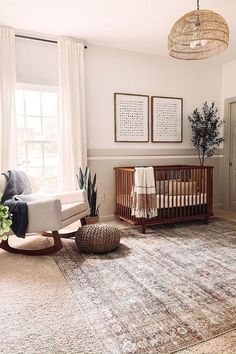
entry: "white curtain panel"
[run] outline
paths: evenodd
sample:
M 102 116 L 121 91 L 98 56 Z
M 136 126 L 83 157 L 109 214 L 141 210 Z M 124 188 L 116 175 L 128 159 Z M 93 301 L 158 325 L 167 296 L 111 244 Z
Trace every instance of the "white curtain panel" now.
M 5 171 L 16 167 L 16 139 L 15 108 L 15 101 L 16 79 L 15 43 L 15 34 L 13 29 L 6 27 L 0 26 L 0 172 Z
M 62 141 L 61 148 L 62 174 L 62 188 L 66 190 L 74 189 L 77 185 L 76 180 L 76 174 L 81 166 L 84 169 L 87 163 L 86 123 L 85 118 L 84 66 L 84 48 L 83 44 L 73 39 L 62 38 L 58 40 L 59 60 L 59 81 L 61 112 L 61 135 Z

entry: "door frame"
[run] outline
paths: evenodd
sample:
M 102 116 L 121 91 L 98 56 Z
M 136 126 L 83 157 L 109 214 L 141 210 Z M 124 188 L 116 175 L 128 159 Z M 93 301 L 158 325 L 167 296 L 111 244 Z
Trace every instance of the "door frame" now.
M 223 203 L 223 207 L 226 211 L 230 209 L 230 200 L 229 196 L 230 190 L 230 165 L 229 167 L 230 158 L 229 153 L 230 155 L 230 142 L 231 122 L 230 107 L 232 103 L 236 103 L 236 96 L 225 99 L 224 104 L 224 138 L 223 171 L 222 179 L 223 183 L 223 197 L 222 199 Z

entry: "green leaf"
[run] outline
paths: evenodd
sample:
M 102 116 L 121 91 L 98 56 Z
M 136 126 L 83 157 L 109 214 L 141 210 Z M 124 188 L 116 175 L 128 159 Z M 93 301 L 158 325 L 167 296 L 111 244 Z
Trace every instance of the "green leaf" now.
M 224 123 L 218 115 L 218 110 L 215 106 L 214 102 L 209 106 L 206 100 L 203 105 L 201 112 L 196 108 L 193 112 L 188 118 L 192 129 L 192 136 L 191 140 L 194 146 L 197 150 L 199 156 L 200 164 L 203 165 L 205 159 L 213 155 L 216 149 L 224 140 L 219 129 L 221 128 Z
M 98 215 L 100 204 L 97 207 L 97 189 L 96 185 L 97 181 L 97 177 L 96 172 L 92 178 L 92 176 L 91 172 L 88 166 L 86 166 L 84 174 L 82 169 L 80 167 L 79 171 L 79 175 L 76 175 L 77 179 L 80 189 L 85 189 L 87 192 L 87 196 L 90 209 L 90 216 L 94 216 Z

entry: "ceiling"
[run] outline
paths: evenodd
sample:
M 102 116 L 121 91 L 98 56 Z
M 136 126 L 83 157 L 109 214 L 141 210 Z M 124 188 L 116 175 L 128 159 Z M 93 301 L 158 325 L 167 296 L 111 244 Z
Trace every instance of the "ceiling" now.
M 32 31 L 53 35 L 73 36 L 92 44 L 164 56 L 168 56 L 167 47 L 167 38 L 171 27 L 177 19 L 185 13 L 193 10 L 196 6 L 196 0 L 39 0 L 0 0 L 0 24 L 11 26 L 17 29 Z M 225 18 L 229 25 L 230 29 L 230 45 L 228 51 L 221 55 L 221 60 L 225 62 L 236 59 L 236 0 L 200 0 L 200 7 L 210 9 L 221 14 Z

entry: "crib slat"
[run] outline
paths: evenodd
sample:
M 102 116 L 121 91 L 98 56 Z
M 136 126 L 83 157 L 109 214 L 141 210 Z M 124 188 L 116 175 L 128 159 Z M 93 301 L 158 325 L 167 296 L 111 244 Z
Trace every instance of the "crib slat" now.
M 184 200 L 184 204 L 183 206 L 184 210 L 183 208 L 184 214 L 184 218 L 186 215 L 186 171 L 184 168 L 183 172 L 184 184 L 184 198 L 183 196 Z
M 118 214 L 118 215 L 120 214 L 119 205 L 119 186 L 120 176 L 120 172 L 119 170 L 115 170 L 116 172 L 116 180 L 117 178 L 116 185 L 116 189 L 117 187 L 116 193 L 117 197 L 116 202 L 116 211 Z
M 159 219 L 161 219 L 162 208 L 161 207 L 161 200 L 162 196 L 161 189 L 161 176 L 158 172 L 158 180 L 159 188 L 158 192 L 159 202 Z
M 194 211 L 193 198 L 193 189 L 191 192 L 191 215 L 193 216 L 194 215 Z M 192 179 L 191 180 L 193 181 L 195 177 L 195 172 L 193 168 L 191 169 L 192 175 Z
M 188 207 L 188 217 L 190 217 L 190 193 L 188 190 L 188 196 L 187 201 L 188 199 L 187 203 Z M 191 169 L 189 169 L 188 172 L 188 182 L 190 182 L 191 178 Z
M 123 203 L 123 189 L 122 184 L 123 178 L 123 174 L 121 171 L 120 178 L 120 211 L 122 218 L 123 216 L 123 212 L 122 214 L 123 209 L 122 205 Z
M 126 171 L 125 174 L 125 184 L 126 188 L 125 195 L 125 217 L 128 218 L 128 180 L 127 182 L 128 171 Z
M 172 177 L 171 181 L 172 185 L 171 192 L 171 204 L 172 214 L 172 218 L 174 218 L 174 209 L 173 205 L 174 195 L 173 191 L 174 193 L 174 174 L 172 170 Z
M 177 189 L 178 185 L 178 170 L 175 170 L 175 183 L 176 189 L 175 193 L 176 191 L 175 196 L 175 216 L 177 219 L 178 215 L 178 187 Z
M 198 196 L 199 184 L 199 172 L 198 174 L 199 169 L 196 169 L 196 181 L 195 196 L 195 215 L 198 215 L 199 210 L 198 209 L 198 205 L 197 200 Z
M 127 171 L 125 171 L 123 176 L 124 180 L 123 178 L 124 188 L 124 215 L 126 219 L 127 217 L 126 208 L 127 202 L 126 197 L 127 199 L 126 195 L 127 197 L 127 185 L 126 181 Z
M 123 188 L 122 199 L 122 216 L 125 217 L 125 171 L 122 175 L 122 184 Z
M 165 192 L 166 194 L 165 181 L 165 171 L 162 171 L 161 176 L 163 188 L 163 208 L 164 218 L 166 218 L 166 197 Z
M 126 216 L 128 220 L 129 216 L 129 194 L 130 196 L 129 187 L 129 183 L 128 178 L 129 180 L 129 174 L 127 170 L 126 173 L 126 187 L 127 185 L 126 190 Z
M 203 180 L 202 184 L 203 183 L 202 187 L 203 187 L 202 191 L 203 195 L 203 199 L 202 214 L 206 213 L 205 212 L 205 167 L 203 170 Z
M 128 219 L 129 217 L 129 194 L 130 196 L 129 187 L 128 178 L 129 174 L 127 170 L 126 172 L 126 215 Z
M 194 188 L 192 188 L 193 199 L 192 204 L 193 204 L 193 208 L 194 216 L 196 215 L 196 190 L 195 192 Z M 198 169 L 194 168 L 194 177 L 192 183 L 196 181 L 197 184 L 197 170 Z
M 120 196 L 120 179 L 121 171 L 119 170 L 117 170 L 117 178 L 118 176 L 117 187 L 118 201 L 117 205 L 118 211 L 119 216 L 121 214 L 120 203 L 121 203 Z
M 206 222 L 208 222 L 208 218 L 211 214 L 212 216 L 212 206 L 213 190 L 213 170 L 211 167 L 208 171 L 209 176 L 208 181 L 208 195 L 207 204 L 208 202 L 207 210 L 208 208 L 207 213 L 207 218 Z
M 180 183 L 179 182 L 180 188 L 180 194 L 179 198 L 180 202 L 179 204 L 180 208 L 179 209 L 179 214 L 181 218 L 182 216 L 182 172 L 180 169 L 179 173 L 179 177 Z
M 117 202 L 118 200 L 118 187 L 117 189 L 118 181 L 118 170 L 115 170 L 115 194 L 116 198 L 115 205 L 115 213 L 118 214 Z
M 174 170 L 174 190 L 172 203 L 173 203 L 174 216 L 175 218 L 177 217 L 176 212 L 176 191 L 177 193 L 176 188 L 176 170 Z
M 205 214 L 205 196 L 206 192 L 205 183 L 207 172 L 208 172 L 207 169 L 204 168 L 203 171 L 203 214 Z
M 131 216 L 131 191 L 132 193 L 130 182 L 130 173 L 128 173 L 128 218 L 132 217 Z
M 199 181 L 200 179 L 199 188 L 199 213 L 201 216 L 203 212 L 202 207 L 202 192 L 203 188 L 202 181 L 203 173 L 204 169 L 200 169 L 199 174 L 200 174 Z
M 169 189 L 170 183 L 170 174 L 168 170 L 167 172 L 167 199 L 168 207 L 167 205 L 168 210 L 167 211 L 167 216 L 169 220 L 170 217 L 170 187 Z M 166 182 L 166 179 L 165 180 Z
M 131 188 L 135 187 L 134 186 L 134 172 L 132 172 L 131 175 Z M 135 220 L 135 218 L 136 217 L 132 216 L 132 220 Z
M 131 186 L 130 173 L 128 173 L 128 187 L 129 185 L 128 192 L 128 218 L 131 218 L 131 195 L 132 191 Z
M 207 212 L 207 207 L 208 193 L 208 183 L 209 175 L 209 171 L 207 171 L 205 179 L 205 190 L 206 198 L 205 211 L 205 215 Z

